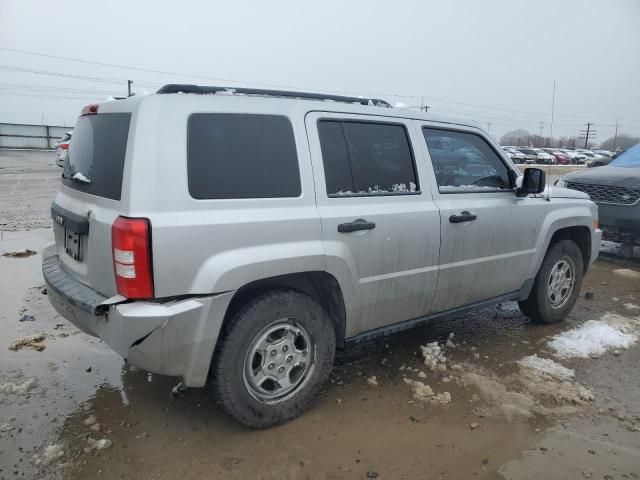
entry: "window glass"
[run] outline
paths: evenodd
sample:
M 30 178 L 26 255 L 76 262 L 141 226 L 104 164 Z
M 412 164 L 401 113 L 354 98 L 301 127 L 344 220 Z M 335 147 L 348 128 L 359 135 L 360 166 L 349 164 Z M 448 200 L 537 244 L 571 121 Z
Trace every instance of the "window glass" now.
M 413 158 L 406 131 L 401 125 L 345 121 L 327 121 L 320 121 L 318 126 L 323 158 L 328 195 L 332 196 L 354 194 L 395 194 L 416 192 L 418 188 Z
M 483 138 L 475 134 L 437 129 L 424 128 L 423 131 L 435 172 L 440 192 L 445 193 L 476 192 L 495 191 L 511 189 L 512 187 L 508 169 L 501 159 Z
M 190 115 L 188 123 L 188 157 L 187 161 L 189 192 L 196 199 L 264 198 L 283 197 L 298 197 L 301 192 L 299 169 L 297 155 L 292 126 L 286 117 L 270 115 L 232 114 L 213 114 L 204 113 Z
M 120 200 L 123 178 L 123 172 L 131 117 L 131 113 L 104 113 L 102 114 L 82 116 L 78 119 L 63 172 L 63 183 L 68 187 L 90 194 L 115 200 Z

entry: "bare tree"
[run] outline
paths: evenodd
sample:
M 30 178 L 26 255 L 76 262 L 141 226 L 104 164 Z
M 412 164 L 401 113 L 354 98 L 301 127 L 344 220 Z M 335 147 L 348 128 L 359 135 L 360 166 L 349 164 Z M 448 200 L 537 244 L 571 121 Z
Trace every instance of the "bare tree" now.
M 625 150 L 631 147 L 640 142 L 640 137 L 634 137 L 629 135 L 621 134 L 615 138 L 615 150 Z M 600 146 L 601 149 L 613 151 L 614 149 L 614 137 L 611 137 L 601 143 Z
M 531 135 L 528 131 L 521 129 L 517 129 L 510 131 L 506 132 L 500 139 L 501 145 L 529 145 L 529 139 Z

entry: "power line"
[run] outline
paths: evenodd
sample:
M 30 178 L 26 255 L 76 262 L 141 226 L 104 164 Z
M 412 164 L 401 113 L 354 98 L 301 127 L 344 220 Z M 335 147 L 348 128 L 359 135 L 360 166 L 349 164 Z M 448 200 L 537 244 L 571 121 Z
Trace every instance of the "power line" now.
M 105 67 L 156 74 L 174 76 L 184 78 L 196 78 L 218 82 L 237 84 L 242 84 L 299 90 L 312 90 L 320 92 L 326 92 L 352 95 L 357 94 L 369 96 L 385 96 L 401 98 L 411 98 L 413 99 L 424 98 L 435 101 L 470 107 L 502 111 L 540 116 L 545 114 L 544 113 L 478 104 L 455 101 L 441 98 L 418 95 L 411 95 L 396 93 L 386 93 L 382 92 L 374 93 L 367 93 L 348 91 L 334 90 L 311 88 L 304 88 L 288 85 L 245 81 L 236 79 L 231 79 L 153 69 L 149 68 L 129 66 L 64 56 L 48 54 L 20 49 L 16 49 L 0 47 L 0 51 L 43 57 Z M 583 119 L 590 118 L 595 118 L 591 115 L 570 115 L 554 114 L 559 117 L 579 118 Z M 613 119 L 617 117 L 594 117 L 597 118 L 608 118 Z M 136 81 L 137 84 L 142 85 L 141 83 Z M 116 82 L 122 82 L 122 79 Z

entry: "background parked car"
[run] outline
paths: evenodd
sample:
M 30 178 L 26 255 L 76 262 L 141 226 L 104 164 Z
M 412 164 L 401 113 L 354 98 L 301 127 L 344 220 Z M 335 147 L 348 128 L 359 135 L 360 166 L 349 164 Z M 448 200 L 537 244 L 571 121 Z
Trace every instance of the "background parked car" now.
M 574 171 L 563 176 L 556 182 L 556 186 L 583 191 L 599 206 L 599 223 L 605 239 L 622 243 L 620 254 L 626 257 L 632 256 L 634 245 L 640 246 L 640 145 L 639 143 L 611 161 L 609 165 L 589 170 Z
M 584 164 L 586 160 L 586 156 L 574 150 L 568 149 L 562 149 L 558 151 L 560 151 L 563 153 L 567 154 L 571 159 L 571 163 L 579 165 Z
M 520 147 L 518 150 L 526 155 L 526 163 L 545 164 L 555 164 L 555 158 L 551 155 L 544 151 L 540 149 L 536 148 Z
M 506 153 L 515 164 L 522 164 L 526 163 L 526 155 L 514 148 L 508 147 L 503 147 L 503 148 Z
M 562 152 L 557 149 L 551 148 L 544 148 L 543 150 L 547 153 L 551 155 L 555 158 L 557 164 L 566 165 L 571 164 L 571 158 L 567 154 Z
M 67 157 L 68 153 L 69 145 L 72 137 L 73 131 L 67 131 L 58 141 L 55 145 L 56 149 L 56 164 L 60 167 L 64 167 L 64 163 Z

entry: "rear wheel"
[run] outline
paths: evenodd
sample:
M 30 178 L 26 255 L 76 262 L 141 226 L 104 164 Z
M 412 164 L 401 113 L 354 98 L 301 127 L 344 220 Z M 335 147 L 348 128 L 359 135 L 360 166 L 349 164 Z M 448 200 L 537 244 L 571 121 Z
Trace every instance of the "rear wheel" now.
M 224 410 L 241 423 L 252 428 L 265 428 L 285 422 L 296 417 L 306 410 L 331 371 L 335 353 L 335 333 L 331 319 L 324 309 L 312 298 L 304 294 L 287 290 L 280 290 L 264 294 L 248 302 L 233 315 L 224 331 L 222 342 L 213 362 L 213 389 Z
M 581 252 L 576 243 L 570 240 L 562 240 L 550 247 L 546 254 L 535 280 L 531 293 L 527 299 L 519 302 L 520 309 L 526 316 L 539 323 L 551 324 L 561 321 L 569 314 L 576 302 L 580 291 L 583 275 L 583 261 Z

